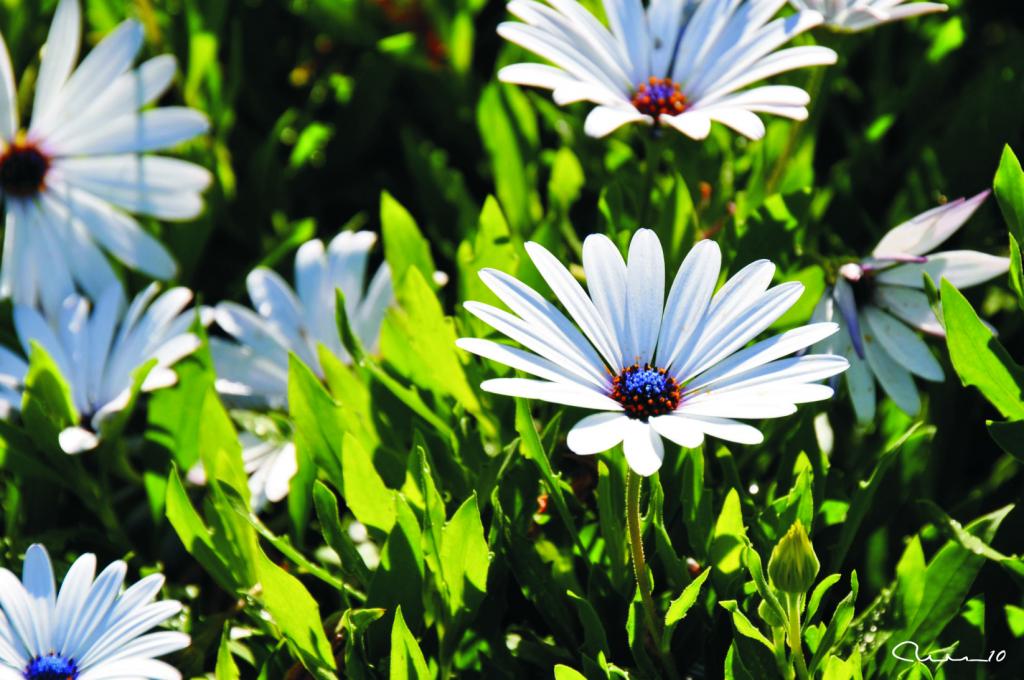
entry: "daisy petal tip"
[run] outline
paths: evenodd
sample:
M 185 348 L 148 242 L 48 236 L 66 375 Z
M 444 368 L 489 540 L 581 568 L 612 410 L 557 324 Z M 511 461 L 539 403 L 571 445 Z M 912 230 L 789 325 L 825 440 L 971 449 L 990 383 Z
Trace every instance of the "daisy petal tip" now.
M 62 450 L 69 455 L 75 455 L 89 451 L 97 448 L 100 442 L 99 437 L 94 433 L 81 427 L 74 426 L 66 428 L 59 433 L 58 438 L 58 442 Z

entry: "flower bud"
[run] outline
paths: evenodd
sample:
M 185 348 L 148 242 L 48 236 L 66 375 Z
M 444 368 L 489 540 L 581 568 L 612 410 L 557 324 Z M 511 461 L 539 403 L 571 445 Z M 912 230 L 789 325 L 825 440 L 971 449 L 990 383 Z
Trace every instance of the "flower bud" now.
M 774 548 L 768 566 L 768 572 L 774 586 L 781 591 L 796 594 L 805 594 L 813 585 L 821 566 L 805 529 L 798 519 Z

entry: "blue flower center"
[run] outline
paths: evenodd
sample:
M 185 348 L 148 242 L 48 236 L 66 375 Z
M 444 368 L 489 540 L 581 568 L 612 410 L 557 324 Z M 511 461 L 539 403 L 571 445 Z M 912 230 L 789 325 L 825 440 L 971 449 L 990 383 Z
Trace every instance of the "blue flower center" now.
M 624 369 L 613 380 L 613 389 L 611 397 L 622 404 L 627 415 L 631 418 L 645 421 L 650 417 L 671 413 L 678 407 L 681 398 L 679 386 L 676 380 L 663 369 L 654 367 L 649 364 L 635 364 Z
M 36 194 L 44 187 L 45 179 L 50 167 L 50 159 L 34 145 L 15 140 L 0 156 L 0 185 L 4 193 L 20 197 L 28 197 Z
M 648 81 L 642 83 L 637 86 L 632 99 L 632 103 L 639 112 L 652 116 L 657 121 L 660 114 L 677 115 L 685 111 L 687 104 L 687 99 L 681 91 L 680 85 L 668 78 L 656 78 L 652 76 Z
M 69 659 L 60 654 L 53 653 L 43 656 L 38 656 L 31 660 L 24 672 L 25 680 L 76 680 L 79 674 L 79 670 L 74 659 Z

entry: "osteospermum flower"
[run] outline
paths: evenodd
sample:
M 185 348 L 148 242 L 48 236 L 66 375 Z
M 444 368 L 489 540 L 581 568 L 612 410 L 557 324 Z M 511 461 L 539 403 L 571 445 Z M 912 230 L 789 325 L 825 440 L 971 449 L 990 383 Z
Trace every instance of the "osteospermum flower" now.
M 621 442 L 630 468 L 644 476 L 659 470 L 663 457 L 663 437 L 683 447 L 697 447 L 706 435 L 744 444 L 760 444 L 763 434 L 737 419 L 782 417 L 794 413 L 796 404 L 828 399 L 833 389 L 816 383 L 848 368 L 846 359 L 828 354 L 783 358 L 838 331 L 834 323 L 820 323 L 798 328 L 745 347 L 796 302 L 804 288 L 796 281 L 769 288 L 775 267 L 764 259 L 744 267 L 715 293 L 722 258 L 717 244 L 709 239 L 696 244 L 682 263 L 666 299 L 662 245 L 653 231 L 641 228 L 632 238 L 627 263 L 609 238 L 591 234 L 584 243 L 583 262 L 589 295 L 550 252 L 534 242 L 525 246 L 536 267 L 569 314 L 570 319 L 537 292 L 506 273 L 488 269 L 479 272 L 484 283 L 512 310 L 512 314 L 479 302 L 465 302 L 466 309 L 528 350 L 473 337 L 458 340 L 459 347 L 540 378 L 502 378 L 485 381 L 481 388 L 495 393 L 535 399 L 600 411 L 577 422 L 568 433 L 568 447 L 580 456 L 608 450 Z
M 344 292 L 346 309 L 353 331 L 364 345 L 373 346 L 377 341 L 381 323 L 392 296 L 390 269 L 383 263 L 364 288 L 370 252 L 376 243 L 376 234 L 364 232 L 341 232 L 325 248 L 321 240 L 312 240 L 299 247 L 295 260 L 295 292 L 276 272 L 260 266 L 247 276 L 247 286 L 254 310 L 232 302 L 219 303 L 214 311 L 217 323 L 235 342 L 211 338 L 211 348 L 218 375 L 217 388 L 225 397 L 252 407 L 283 409 L 287 402 L 289 352 L 293 352 L 319 376 L 324 377 L 316 346 L 321 344 L 345 362 L 352 360 L 342 344 L 336 322 L 336 288 Z M 243 438 L 243 454 L 250 476 L 253 504 L 257 509 L 268 501 L 277 502 L 287 494 L 289 482 L 298 469 L 294 445 L 289 442 L 252 435 L 250 439 Z M 193 481 L 201 481 L 202 471 L 194 473 Z
M 824 16 L 825 24 L 834 30 L 853 32 L 865 30 L 883 24 L 929 13 L 948 11 L 948 7 L 942 3 L 926 2 L 912 2 L 908 3 L 904 0 L 790 0 L 790 4 L 797 10 L 813 10 L 819 12 Z
M 549 61 L 552 65 L 524 63 L 504 67 L 498 74 L 502 81 L 552 90 L 557 105 L 586 101 L 597 105 L 585 119 L 585 133 L 600 138 L 626 124 L 668 125 L 697 140 L 707 137 L 713 120 L 751 138 L 761 138 L 766 130 L 757 113 L 768 113 L 803 121 L 807 116 L 808 93 L 798 87 L 777 85 L 742 89 L 772 76 L 798 68 L 836 63 L 836 53 L 822 46 L 803 46 L 778 50 L 793 37 L 823 22 L 821 14 L 811 10 L 772 20 L 786 0 L 652 0 L 646 10 L 640 0 L 604 0 L 607 28 L 575 0 L 548 0 L 549 6 L 532 0 L 514 0 L 508 4 L 509 11 L 523 21 L 502 23 L 497 30 L 501 36 Z
M 204 114 L 184 107 L 143 108 L 156 101 L 171 83 L 177 68 L 172 56 L 158 56 L 133 69 L 132 64 L 143 42 L 143 27 L 132 19 L 115 28 L 75 69 L 80 40 L 80 9 L 77 0 L 61 0 L 55 14 L 37 77 L 30 125 L 24 130 L 19 122 L 18 101 L 9 55 L 0 37 L 0 194 L 7 215 L 0 280 L 0 296 L 13 297 L 17 304 L 35 304 L 39 299 L 50 314 L 55 314 L 67 295 L 79 287 L 95 299 L 116 280 L 105 252 L 128 267 L 162 280 L 174 276 L 177 265 L 162 244 L 139 225 L 129 212 L 170 220 L 187 220 L 199 215 L 203 205 L 199 194 L 210 182 L 210 173 L 196 164 L 142 153 L 170 147 L 204 132 L 209 126 Z
M 288 353 L 293 352 L 322 378 L 322 372 L 316 347 L 320 343 L 346 363 L 351 359 L 342 344 L 335 318 L 337 288 L 345 295 L 347 313 L 354 332 L 364 345 L 371 346 L 376 343 L 381 323 L 392 295 L 390 271 L 386 264 L 380 267 L 364 289 L 370 251 L 376 243 L 376 234 L 362 231 L 339 233 L 326 248 L 319 239 L 308 241 L 297 250 L 295 261 L 295 292 L 276 272 L 264 267 L 255 268 L 247 277 L 247 287 L 255 312 L 234 302 L 222 302 L 216 306 L 214 319 L 236 342 L 211 339 L 211 347 L 219 378 L 217 385 L 223 394 L 281 409 L 287 402 Z
M 35 543 L 26 552 L 21 581 L 7 569 L 0 568 L 0 680 L 112 680 L 126 678 L 157 680 L 178 680 L 182 675 L 168 664 L 154 658 L 189 647 L 189 635 L 171 631 L 147 632 L 181 611 L 180 602 L 168 600 L 153 601 L 163 586 L 164 577 L 159 574 L 150 575 L 122 592 L 127 567 L 123 561 L 112 562 L 95 580 L 96 558 L 91 553 L 79 557 L 69 570 L 58 593 L 50 560 L 44 547 Z
M 959 289 L 979 284 L 1007 272 L 1009 259 L 969 250 L 930 252 L 952 236 L 977 209 L 990 193 L 985 191 L 969 199 L 959 199 L 923 213 L 889 231 L 865 260 L 843 264 L 834 287 L 825 293 L 815 312 L 815 319 L 840 322 L 843 331 L 820 345 L 818 349 L 846 356 L 851 364 L 846 380 L 858 420 L 867 423 L 874 418 L 876 399 L 875 380 L 900 408 L 911 416 L 920 411 L 920 397 L 912 376 L 935 382 L 944 380 L 943 369 L 925 342 L 915 331 L 944 338 L 945 331 L 933 312 L 924 291 L 923 274 L 927 273 L 937 284 L 943 277 Z
M 144 392 L 174 385 L 178 378 L 171 366 L 200 347 L 199 337 L 187 331 L 195 316 L 183 311 L 192 299 L 192 292 L 185 288 L 172 288 L 156 298 L 159 286 L 152 284 L 136 297 L 126 311 L 124 290 L 117 283 L 102 294 L 93 309 L 87 300 L 76 294 L 67 297 L 56 317 L 49 321 L 32 306 L 16 305 L 14 309 L 15 329 L 26 355 L 31 354 L 31 343 L 38 343 L 54 361 L 70 388 L 72 400 L 81 422 L 60 432 L 59 443 L 65 452 L 74 454 L 95 448 L 100 442 L 101 427 L 105 420 L 126 407 L 130 398 L 134 371 L 151 360 L 157 361 L 141 385 Z M 18 358 L 0 355 L 0 368 L 13 358 L 21 363 L 11 363 L 12 373 L 0 381 L 21 387 L 28 366 Z

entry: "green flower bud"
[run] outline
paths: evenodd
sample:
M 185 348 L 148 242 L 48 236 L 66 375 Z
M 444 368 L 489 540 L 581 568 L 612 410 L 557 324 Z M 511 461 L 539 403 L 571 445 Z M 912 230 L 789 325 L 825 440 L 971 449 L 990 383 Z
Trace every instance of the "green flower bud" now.
M 781 591 L 796 594 L 804 594 L 813 586 L 821 565 L 804 528 L 798 519 L 774 548 L 768 566 L 768 572 L 774 586 Z

